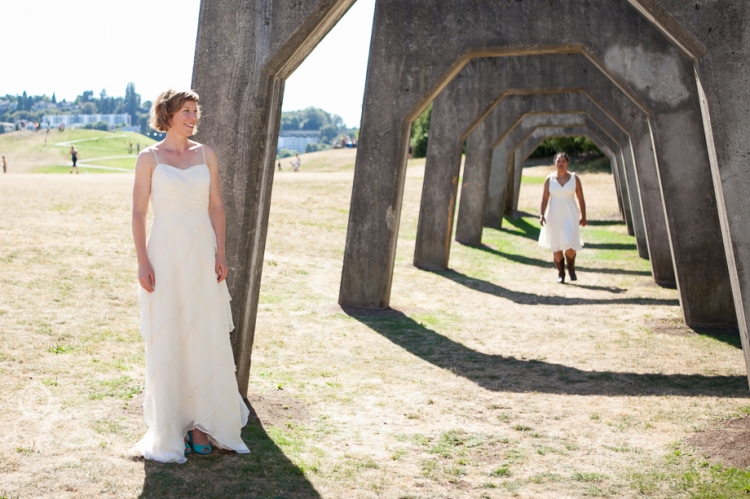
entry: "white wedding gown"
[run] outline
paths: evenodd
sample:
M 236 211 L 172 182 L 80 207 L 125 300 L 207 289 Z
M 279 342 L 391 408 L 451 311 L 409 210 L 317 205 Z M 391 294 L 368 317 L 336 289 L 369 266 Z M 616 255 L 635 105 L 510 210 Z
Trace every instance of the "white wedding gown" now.
M 148 459 L 163 462 L 184 463 L 184 438 L 188 430 L 197 428 L 208 434 L 212 445 L 242 453 L 250 452 L 240 436 L 241 429 L 247 422 L 249 412 L 239 393 L 235 375 L 235 366 L 229 334 L 233 329 L 229 293 L 225 282 L 217 283 L 215 267 L 216 237 L 208 215 L 210 176 L 204 153 L 204 163 L 183 170 L 158 162 L 152 176 L 151 199 L 155 216 L 147 244 L 149 259 L 154 269 L 156 285 L 153 292 L 149 293 L 139 287 L 141 314 L 140 330 L 145 341 L 146 369 L 144 416 L 149 431 L 136 445 L 136 453 Z
M 550 248 L 553 252 L 570 250 L 581 251 L 584 246 L 580 235 L 579 214 L 575 199 L 577 183 L 576 173 L 571 172 L 571 177 L 563 186 L 558 182 L 556 173 L 549 175 L 549 191 L 550 195 L 547 210 L 545 214 L 546 223 L 541 229 L 538 242 L 539 246 Z

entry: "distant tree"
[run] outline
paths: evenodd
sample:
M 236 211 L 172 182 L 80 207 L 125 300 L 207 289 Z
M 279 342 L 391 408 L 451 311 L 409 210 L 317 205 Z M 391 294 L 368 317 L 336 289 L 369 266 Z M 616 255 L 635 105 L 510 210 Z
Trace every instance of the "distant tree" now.
M 55 104 L 57 103 L 56 96 L 54 92 L 53 93 L 51 100 L 52 103 Z
M 305 153 L 309 153 L 314 152 L 328 150 L 332 148 L 329 144 L 321 143 L 308 143 L 305 149 Z
M 18 98 L 18 110 L 22 111 L 27 109 L 27 93 L 28 92 L 24 91 L 21 97 Z
M 85 103 L 81 106 L 80 113 L 86 115 L 97 114 L 98 110 L 96 104 L 90 101 Z
M 291 149 L 282 148 L 279 152 L 277 156 L 282 159 L 285 158 L 293 156 L 299 153 L 298 152 L 298 151 Z
M 140 95 L 136 93 L 134 83 L 131 82 L 127 84 L 124 101 L 124 109 L 126 113 L 130 114 L 131 118 L 131 123 L 138 123 L 137 116 L 138 110 L 140 109 L 141 103 L 141 99 Z
M 109 126 L 107 122 L 101 121 L 100 122 L 92 123 L 88 123 L 83 126 L 84 129 L 91 129 L 98 130 L 107 131 L 109 130 Z M 90 102 L 86 104 L 94 104 Z
M 413 151 L 412 157 L 417 158 L 422 158 L 426 156 L 432 107 L 432 102 L 414 121 L 412 124 L 410 144 Z
M 564 151 L 569 154 L 577 155 L 588 152 L 598 155 L 603 155 L 598 148 L 590 139 L 582 136 L 576 137 L 551 137 L 544 140 L 530 156 L 532 158 L 539 158 L 552 156 L 558 152 Z
M 83 104 L 89 102 L 93 100 L 94 92 L 91 90 L 86 90 L 88 91 L 84 91 L 80 97 L 80 103 Z
M 336 138 L 339 133 L 339 129 L 338 129 L 332 124 L 327 124 L 320 129 L 320 133 L 321 141 L 325 143 L 331 144 L 334 139 Z

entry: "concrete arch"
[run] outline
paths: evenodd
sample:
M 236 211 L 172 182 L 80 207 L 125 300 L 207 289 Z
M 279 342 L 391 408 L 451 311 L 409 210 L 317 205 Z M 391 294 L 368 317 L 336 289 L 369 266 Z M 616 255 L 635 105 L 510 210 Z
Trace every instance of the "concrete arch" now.
M 592 140 L 602 151 L 608 158 L 612 158 L 616 155 L 613 151 L 596 131 L 591 129 L 587 124 L 582 126 L 541 126 L 534 129 L 522 142 L 518 144 L 516 149 L 518 157 L 523 161 L 547 138 L 557 137 L 585 136 Z
M 635 156 L 638 174 L 633 169 L 623 184 L 635 184 L 629 197 L 636 216 L 641 217 L 641 198 L 652 208 L 646 214 L 648 230 L 641 229 L 639 238 L 642 255 L 653 253 L 656 257 L 651 258 L 655 278 L 662 283 L 675 283 L 674 269 L 649 131 L 645 113 L 582 53 L 473 59 L 443 91 L 433 105 L 431 130 L 414 264 L 431 268 L 445 268 L 450 247 L 451 227 L 457 186 L 453 184 L 458 175 L 462 137 L 469 136 L 469 152 L 474 150 L 473 142 L 482 140 L 484 125 L 502 130 L 509 130 L 508 120 L 512 117 L 511 123 L 521 117 L 516 114 L 506 114 L 504 105 L 506 97 L 522 94 L 558 94 L 582 90 L 624 130 L 631 134 L 632 145 L 625 150 L 626 159 L 631 162 Z M 473 160 L 467 156 L 467 168 L 464 173 L 464 184 L 487 185 L 490 156 L 477 159 L 477 178 L 472 170 Z M 498 225 L 502 215 L 499 202 L 499 190 L 505 187 L 504 181 L 498 183 L 490 177 L 487 207 L 496 208 L 495 220 Z M 552 98 L 550 105 L 565 106 L 564 98 Z M 495 143 L 475 146 L 489 152 Z M 487 140 L 500 141 L 495 130 Z M 533 106 L 535 97 L 530 96 L 526 106 Z M 473 197 L 463 196 L 464 201 Z M 635 189 L 641 183 L 641 191 Z
M 382 307 L 388 305 L 398 229 L 409 123 L 473 57 L 578 50 L 605 71 L 647 111 L 665 206 L 683 312 L 688 324 L 730 324 L 736 321 L 726 265 L 718 227 L 714 227 L 718 217 L 711 181 L 704 131 L 699 125 L 700 109 L 691 61 L 624 0 L 608 2 L 568 1 L 556 2 L 553 10 L 546 1 L 453 4 L 435 0 L 419 2 L 420 12 L 429 12 L 430 16 L 413 16 L 414 3 L 381 0 L 376 9 L 370 62 L 367 73 L 379 83 L 367 87 L 354 185 L 349 226 L 339 302 L 343 304 Z M 678 234 L 675 228 L 692 226 L 697 218 L 702 221 L 701 230 Z M 618 20 L 615 32 L 609 23 L 587 23 L 590 18 Z M 655 80 L 647 69 L 659 66 L 660 76 Z M 707 286 L 714 291 L 707 301 L 704 290 Z M 690 215 L 681 209 L 687 203 L 691 203 Z M 390 75 L 389 68 L 400 68 Z
M 713 242 L 700 252 L 702 242 L 719 240 L 711 226 L 718 213 L 748 367 L 750 363 L 746 318 L 750 310 L 750 218 L 732 215 L 742 213 L 750 190 L 750 179 L 745 173 L 746 151 L 750 151 L 750 115 L 745 110 L 750 99 L 744 91 L 750 76 L 750 35 L 750 6 L 743 0 L 707 3 L 699 10 L 680 0 L 614 0 L 606 3 L 587 0 L 563 0 L 553 5 L 543 1 L 450 3 L 437 0 L 378 0 L 376 11 L 353 199 L 339 302 L 364 306 L 388 306 L 409 123 L 472 57 L 556 52 L 582 46 L 598 65 L 609 68 L 620 86 L 631 84 L 642 108 L 652 113 L 644 129 L 654 140 L 634 146 L 634 155 L 656 153 L 658 182 L 645 184 L 665 191 L 670 232 L 689 223 L 678 211 L 681 204 L 690 203 L 699 220 L 707 221 L 694 241 L 677 241 L 674 246 L 678 268 L 699 268 L 693 275 L 681 277 L 679 284 L 685 320 L 692 324 L 733 322 L 733 312 L 724 307 L 725 279 Z M 205 112 L 198 140 L 214 145 L 225 167 L 221 174 L 228 226 L 237 228 L 227 234 L 227 257 L 231 270 L 229 279 L 236 328 L 231 337 L 242 395 L 247 387 L 273 174 L 273 149 L 277 136 L 284 81 L 355 0 L 311 0 L 304 2 L 269 2 L 265 0 L 228 0 L 224 2 L 202 2 L 192 84 L 201 95 Z M 661 80 L 655 87 L 643 73 L 659 59 Z M 711 183 L 704 166 L 710 164 L 716 194 L 698 188 Z M 587 23 L 591 19 L 617 19 L 617 33 L 608 22 Z M 679 185 L 680 177 L 688 177 L 688 185 Z M 700 134 L 694 125 L 704 118 Z
M 592 138 L 596 145 L 605 147 L 609 152 L 610 161 L 616 174 L 616 168 L 627 168 L 622 163 L 617 166 L 619 162 L 617 156 L 621 155 L 622 145 L 615 140 L 603 127 L 601 124 L 585 111 L 580 113 L 583 119 L 583 124 L 590 132 L 586 136 Z M 518 195 L 520 191 L 521 179 L 523 164 L 526 159 L 534 150 L 528 151 L 522 150 L 523 143 L 528 140 L 536 130 L 531 130 L 522 141 L 512 145 L 512 150 L 509 161 L 512 160 L 514 175 L 508 179 L 508 184 L 513 194 L 513 212 L 517 211 Z M 525 130 L 530 128 L 529 120 L 524 120 L 515 128 Z M 543 117 L 554 117 L 559 116 L 556 114 L 537 114 L 532 116 L 536 118 Z M 534 147 L 534 149 L 542 142 L 538 141 Z M 506 140 L 510 139 L 511 134 L 509 134 Z M 550 128 L 551 124 L 545 127 Z M 569 135 L 559 135 L 562 136 L 571 136 Z
M 544 109 L 560 111 L 574 109 L 586 110 L 601 123 L 608 125 L 609 132 L 618 138 L 620 143 L 626 144 L 623 150 L 624 156 L 619 158 L 624 164 L 626 160 L 634 166 L 629 130 L 584 90 L 575 88 L 546 93 L 503 93 L 497 104 L 487 116 L 471 133 L 467 139 L 467 148 L 461 198 L 457 217 L 456 240 L 465 244 L 480 244 L 483 225 L 498 227 L 502 222 L 501 202 L 498 198 L 502 181 L 492 174 L 491 167 L 492 161 L 504 161 L 502 153 L 495 155 L 494 151 L 504 136 L 525 114 Z M 617 169 L 616 183 L 622 211 L 629 229 L 629 234 L 634 235 L 630 205 L 629 190 L 624 169 Z M 668 244 L 664 248 L 672 283 L 674 279 Z M 484 185 L 493 181 L 495 193 L 489 193 Z M 661 198 L 659 194 L 657 207 L 661 208 Z

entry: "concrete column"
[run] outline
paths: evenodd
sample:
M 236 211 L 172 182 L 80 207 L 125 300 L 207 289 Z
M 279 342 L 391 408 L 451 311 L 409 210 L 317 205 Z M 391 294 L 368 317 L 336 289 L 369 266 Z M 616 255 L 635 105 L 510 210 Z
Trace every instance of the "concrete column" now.
M 220 2 L 202 2 L 200 13 L 193 74 L 193 87 L 200 95 L 203 115 L 197 140 L 211 145 L 217 150 L 221 171 L 222 194 L 227 218 L 226 255 L 230 270 L 227 280 L 232 298 L 232 307 L 235 329 L 231 336 L 240 393 L 245 396 L 247 392 L 270 200 L 284 81 L 353 3 L 354 0 L 312 0 L 305 2 L 270 2 L 258 0 L 227 0 Z
M 340 295 L 341 304 L 381 307 L 388 306 L 401 204 L 409 124 L 474 55 L 483 56 L 577 51 L 590 58 L 653 118 L 653 138 L 658 168 L 691 180 L 677 183 L 672 175 L 660 175 L 676 264 L 676 275 L 686 321 L 690 324 L 733 324 L 736 320 L 720 230 L 711 223 L 718 218 L 715 199 L 711 196 L 709 165 L 692 62 L 625 0 L 590 2 L 582 0 L 559 0 L 551 10 L 547 1 L 454 3 L 431 0 L 419 1 L 419 11 L 430 15 L 415 15 L 415 3 L 393 0 L 380 0 L 376 7 L 367 84 Z M 689 198 L 695 215 L 688 223 L 679 212 Z M 715 292 L 709 301 L 700 295 L 707 287 Z M 591 18 L 614 21 L 589 23 Z M 448 167 L 447 176 L 452 179 L 456 174 Z M 555 72 L 567 72 L 567 67 L 559 66 Z M 586 7 L 586 16 L 579 15 L 582 7 Z M 683 227 L 683 235 L 673 228 Z M 695 231 L 696 219 L 702 226 Z
M 646 15 L 659 30 L 678 44 L 683 52 L 695 62 L 695 77 L 700 97 L 704 131 L 707 138 L 709 155 L 721 229 L 731 281 L 747 369 L 750 373 L 750 345 L 747 321 L 750 311 L 750 218 L 742 215 L 747 211 L 747 200 L 750 196 L 750 177 L 747 173 L 747 164 L 750 153 L 750 98 L 746 84 L 750 79 L 750 4 L 745 0 L 727 0 L 720 2 L 683 2 L 676 0 L 631 0 L 632 4 Z M 704 289 L 711 294 L 713 289 L 708 284 Z

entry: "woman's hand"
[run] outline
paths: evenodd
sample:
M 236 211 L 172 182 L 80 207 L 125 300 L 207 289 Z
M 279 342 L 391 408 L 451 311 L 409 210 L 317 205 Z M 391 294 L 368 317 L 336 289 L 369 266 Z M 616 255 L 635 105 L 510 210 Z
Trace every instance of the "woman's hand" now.
M 151 264 L 147 262 L 148 263 L 139 264 L 138 273 L 138 279 L 141 286 L 145 290 L 150 293 L 154 291 L 155 283 L 155 275 L 154 270 Z
M 225 280 L 227 276 L 228 270 L 228 264 L 227 266 L 226 258 L 222 255 L 217 254 L 216 257 L 215 270 L 217 277 L 217 282 L 219 283 Z
M 544 215 L 540 215 L 540 219 L 539 219 L 541 227 L 546 225 L 546 220 Z
M 586 226 L 587 224 L 586 216 L 585 215 L 581 217 L 580 222 L 579 222 L 582 227 Z

